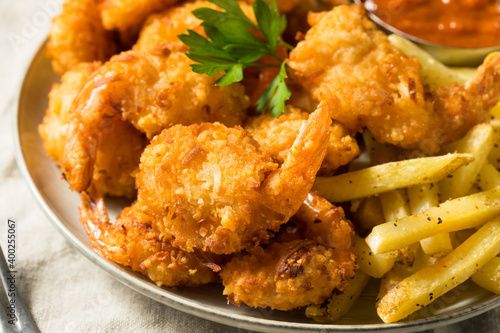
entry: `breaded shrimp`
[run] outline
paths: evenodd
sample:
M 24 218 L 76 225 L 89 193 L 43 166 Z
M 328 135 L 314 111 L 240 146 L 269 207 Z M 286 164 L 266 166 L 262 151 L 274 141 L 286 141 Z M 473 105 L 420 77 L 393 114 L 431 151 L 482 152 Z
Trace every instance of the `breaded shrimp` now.
M 289 150 L 303 125 L 307 120 L 310 114 L 298 108 L 287 105 L 283 114 L 276 118 L 272 117 L 267 114 L 263 114 L 250 119 L 245 126 L 245 129 L 251 132 L 252 136 L 259 142 L 261 150 L 271 155 L 271 157 L 279 163 L 283 163 L 287 155 Z M 359 153 L 359 148 L 355 139 L 352 138 L 344 126 L 338 123 L 333 123 L 329 132 L 329 138 L 326 156 L 320 169 L 320 174 L 328 174 L 353 160 Z
M 312 27 L 306 34 L 304 38 L 290 54 L 288 63 L 294 76 L 313 97 L 318 102 L 323 101 L 334 105 L 332 117 L 350 129 L 358 131 L 366 127 L 378 141 L 392 144 L 411 149 L 418 148 L 430 154 L 438 151 L 441 145 L 455 140 L 463 136 L 473 125 L 487 120 L 489 108 L 496 104 L 500 96 L 500 54 L 492 53 L 479 68 L 475 76 L 462 86 L 455 84 L 438 88 L 434 91 L 429 91 L 419 72 L 420 65 L 415 58 L 408 57 L 391 45 L 384 34 L 376 29 L 375 25 L 367 19 L 361 6 L 337 6 L 332 11 L 309 15 L 309 22 Z
M 100 7 L 102 20 L 104 27 L 108 30 L 116 29 L 117 30 L 124 31 L 134 27 L 139 27 L 141 24 L 150 14 L 161 11 L 167 8 L 179 0 L 102 0 Z
M 175 124 L 189 125 L 194 123 L 219 121 L 229 126 L 241 124 L 246 117 L 246 109 L 248 101 L 242 86 L 236 83 L 228 86 L 220 87 L 213 84 L 217 77 L 210 77 L 192 72 L 189 60 L 183 52 L 173 52 L 169 54 L 153 54 L 137 51 L 128 51 L 114 57 L 95 72 L 85 84 L 75 99 L 71 109 L 72 117 L 69 122 L 68 135 L 61 166 L 67 181 L 74 190 L 83 191 L 89 186 L 95 163 L 97 150 L 104 140 L 103 133 L 110 130 L 110 120 L 124 119 L 151 138 L 162 130 Z
M 98 6 L 99 0 L 65 0 L 63 3 L 62 13 L 53 19 L 49 35 L 49 40 L 47 46 L 47 54 L 52 60 L 52 66 L 55 72 L 62 74 L 68 70 L 73 66 L 81 62 L 104 61 L 108 60 L 112 55 L 118 52 L 118 46 L 115 40 L 114 32 L 106 31 L 102 25 Z
M 141 154 L 147 143 L 146 137 L 129 123 L 117 118 L 107 118 L 109 129 L 102 133 L 103 143 L 96 152 L 96 162 L 92 177 L 92 183 L 101 193 L 116 196 L 136 197 L 135 185 L 135 171 L 138 166 Z M 78 92 L 92 74 L 102 64 L 96 63 L 81 63 L 76 65 L 62 76 L 60 84 L 54 84 L 49 94 L 49 105 L 42 123 L 39 127 L 39 133 L 43 140 L 44 147 L 51 158 L 60 164 L 63 158 L 69 121 L 71 117 L 70 113 L 71 105 Z
M 158 228 L 174 237 L 173 244 L 189 252 L 197 249 L 218 254 L 227 254 L 254 247 L 271 236 L 270 232 L 275 231 L 297 211 L 311 188 L 325 154 L 331 120 L 327 108 L 321 106 L 310 117 L 295 141 L 281 167 L 277 166 L 268 155 L 260 151 L 257 143 L 248 132 L 239 127 L 228 128 L 220 124 L 206 123 L 187 127 L 175 126 L 166 130 L 154 138 L 141 157 L 140 171 L 137 178 L 139 203 L 149 208 L 149 213 L 162 223 Z
M 183 45 L 177 35 L 187 33 L 188 29 L 194 30 L 200 34 L 206 36 L 201 25 L 202 21 L 195 17 L 192 13 L 193 10 L 200 8 L 209 8 L 219 10 L 223 10 L 209 1 L 198 0 L 193 2 L 186 2 L 172 6 L 162 12 L 150 15 L 145 22 L 142 28 L 138 40 L 132 49 L 146 51 L 153 51 L 165 44 L 176 44 Z M 240 1 L 239 4 L 242 10 L 251 20 L 255 22 L 254 14 L 251 6 L 244 2 Z
M 145 22 L 140 32 L 139 37 L 136 43 L 133 47 L 134 50 L 149 51 L 153 51 L 165 44 L 176 44 L 183 45 L 177 35 L 186 33 L 189 28 L 203 35 L 203 29 L 201 26 L 201 20 L 197 19 L 191 12 L 198 8 L 205 7 L 214 9 L 218 7 L 207 1 L 200 0 L 193 2 L 188 2 L 173 6 L 162 12 L 150 15 Z
M 291 11 L 300 4 L 301 0 L 275 0 L 276 6 L 279 12 L 285 14 L 290 12 Z M 245 0 L 243 1 L 249 4 L 253 4 L 255 0 Z
M 85 191 L 80 194 L 83 206 L 80 210 L 81 220 L 89 237 L 91 245 L 96 253 L 105 258 L 126 266 L 147 276 L 159 286 L 165 285 L 169 287 L 186 286 L 195 286 L 215 282 L 219 279 L 213 269 L 220 270 L 219 266 L 207 258 L 215 259 L 209 254 L 198 255 L 193 253 L 189 254 L 172 246 L 169 237 L 161 234 L 156 228 L 153 218 L 142 212 L 139 206 L 133 203 L 131 207 L 126 207 L 120 214 L 114 224 L 110 223 L 103 199 L 93 188 L 88 195 Z
M 266 248 L 258 247 L 245 254 L 233 257 L 231 261 L 224 265 L 220 273 L 225 287 L 223 294 L 228 296 L 229 301 L 237 305 L 244 303 L 252 307 L 268 307 L 285 311 L 313 304 L 321 304 L 336 291 L 342 291 L 354 275 L 355 261 L 352 245 L 354 233 L 351 223 L 346 219 L 342 208 L 335 207 L 317 193 L 310 193 L 295 216 L 298 232 L 290 233 L 283 231 Z

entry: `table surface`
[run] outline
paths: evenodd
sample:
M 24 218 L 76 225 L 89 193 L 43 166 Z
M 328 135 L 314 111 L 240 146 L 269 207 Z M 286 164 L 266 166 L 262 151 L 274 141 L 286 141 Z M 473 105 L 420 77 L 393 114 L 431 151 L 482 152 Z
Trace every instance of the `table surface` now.
M 26 65 L 48 32 L 50 20 L 60 9 L 61 0 L 30 0 L 14 1 L 0 0 L 0 188 L 0 243 L 4 249 L 7 238 L 7 219 L 12 218 L 17 221 L 16 236 L 18 241 L 16 286 L 42 332 L 224 332 L 250 332 L 243 329 L 231 328 L 186 314 L 154 301 L 131 290 L 115 280 L 76 251 L 53 227 L 38 207 L 16 165 L 14 154 L 12 116 L 18 87 Z M 498 332 L 500 328 L 500 307 L 474 318 L 426 332 L 445 333 L 472 332 Z

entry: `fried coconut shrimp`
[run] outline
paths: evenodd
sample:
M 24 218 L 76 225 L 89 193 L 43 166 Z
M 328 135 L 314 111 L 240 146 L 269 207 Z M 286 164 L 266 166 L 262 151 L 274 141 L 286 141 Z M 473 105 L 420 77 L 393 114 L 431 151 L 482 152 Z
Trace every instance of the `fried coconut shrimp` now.
M 177 35 L 187 33 L 188 29 L 194 30 L 205 37 L 204 29 L 201 26 L 201 21 L 192 14 L 192 11 L 198 8 L 208 8 L 221 10 L 219 7 L 208 1 L 199 0 L 197 1 L 183 3 L 169 8 L 160 13 L 150 15 L 145 22 L 143 27 L 140 32 L 139 38 L 133 48 L 137 50 L 152 51 L 165 44 L 176 44 L 183 45 Z M 252 7 L 246 3 L 240 1 L 239 4 L 243 12 L 254 22 L 255 19 Z
M 68 137 L 61 166 L 67 181 L 74 190 L 83 191 L 89 186 L 96 159 L 96 152 L 104 142 L 104 134 L 110 130 L 114 119 L 122 119 L 129 122 L 150 138 L 157 134 L 163 129 L 176 124 L 188 125 L 193 123 L 218 121 L 229 126 L 241 124 L 246 117 L 247 98 L 241 85 L 237 84 L 221 87 L 214 84 L 217 77 L 210 77 L 192 72 L 189 60 L 183 52 L 173 52 L 169 54 L 153 54 L 137 51 L 128 51 L 114 57 L 108 62 L 95 71 L 77 95 L 71 109 L 72 116 L 68 126 Z
M 196 1 L 184 3 L 180 5 L 173 6 L 160 13 L 150 15 L 145 22 L 138 39 L 132 49 L 146 51 L 153 51 L 165 44 L 176 44 L 183 45 L 177 35 L 186 33 L 189 28 L 201 34 L 204 32 L 200 25 L 201 21 L 192 14 L 192 11 L 198 8 L 205 7 L 214 9 L 218 7 L 207 1 Z
M 366 127 L 378 141 L 390 143 L 405 148 L 419 148 L 428 153 L 439 151 L 440 145 L 456 140 L 462 136 L 473 126 L 487 119 L 489 109 L 498 101 L 500 94 L 500 54 L 494 53 L 489 56 L 471 79 L 462 86 L 456 84 L 440 87 L 434 91 L 429 91 L 419 74 L 420 66 L 416 59 L 408 57 L 391 45 L 384 34 L 376 29 L 375 25 L 365 17 L 362 7 L 337 6 L 332 11 L 309 15 L 309 22 L 312 27 L 306 34 L 304 38 L 290 54 L 288 63 L 295 77 L 312 95 L 317 102 L 324 101 L 335 105 L 332 117 L 350 129 L 358 131 Z
M 178 1 L 179 0 L 101 0 L 102 2 L 100 6 L 102 21 L 105 28 L 109 30 L 118 29 L 116 30 L 125 31 L 134 27 L 138 27 L 150 14 L 161 11 L 165 9 Z
M 159 286 L 165 285 L 169 287 L 184 286 L 196 286 L 218 281 L 217 275 L 214 271 L 221 270 L 219 266 L 211 261 L 216 259 L 207 254 L 197 255 L 193 253 L 189 254 L 172 246 L 169 238 L 164 236 L 156 229 L 156 225 L 151 217 L 143 213 L 139 207 L 135 204 L 124 209 L 118 217 L 115 223 L 111 224 L 102 198 L 96 191 L 92 190 L 90 195 L 84 192 L 81 193 L 83 206 L 80 210 L 81 220 L 89 237 L 91 245 L 96 253 L 105 258 L 126 266 L 130 266 L 133 270 L 141 273 L 147 276 Z
M 231 261 L 224 265 L 220 273 L 225 287 L 223 294 L 228 296 L 228 300 L 238 306 L 243 303 L 253 307 L 268 307 L 285 311 L 314 304 L 321 304 L 336 291 L 342 291 L 354 275 L 355 261 L 352 246 L 352 241 L 354 234 L 351 224 L 346 218 L 342 209 L 334 206 L 318 194 L 312 192 L 307 197 L 294 218 L 295 225 L 286 225 L 274 241 L 265 247 L 258 247 L 245 254 L 233 257 Z M 287 232 L 291 228 L 294 232 Z
M 47 54 L 52 60 L 52 66 L 55 72 L 61 74 L 68 70 L 73 66 L 81 62 L 105 61 L 118 52 L 118 47 L 113 32 L 106 31 L 102 25 L 98 6 L 99 0 L 65 0 L 63 4 L 62 13 L 53 19 L 49 35 L 49 39 L 47 47 Z
M 309 113 L 305 112 L 298 108 L 288 105 L 282 115 L 277 118 L 271 117 L 267 114 L 263 114 L 253 118 L 247 123 L 245 127 L 259 143 L 261 150 L 271 155 L 271 157 L 279 163 L 283 163 L 287 155 L 289 150 L 300 131 L 300 129 L 309 117 Z M 329 137 L 326 155 L 319 172 L 326 175 L 340 166 L 345 165 L 355 158 L 359 153 L 359 148 L 355 139 L 350 136 L 348 131 L 338 123 L 333 123 L 329 131 Z
M 155 217 L 163 233 L 174 235 L 173 245 L 190 252 L 197 249 L 218 254 L 227 254 L 254 247 L 271 236 L 270 232 L 275 231 L 297 211 L 310 190 L 325 154 L 331 120 L 327 109 L 321 106 L 311 116 L 294 143 L 280 168 L 270 157 L 259 150 L 257 142 L 242 127 L 228 128 L 220 124 L 206 123 L 187 127 L 175 126 L 164 131 L 152 140 L 142 156 L 137 181 L 139 187 L 138 202 L 149 209 L 149 214 Z
M 139 163 L 140 156 L 147 143 L 145 136 L 137 130 L 129 123 L 115 117 L 106 119 L 108 126 L 108 130 L 102 133 L 103 143 L 96 152 L 96 158 L 95 167 L 91 177 L 93 185 L 102 193 L 117 196 L 135 197 L 136 193 L 135 186 L 135 171 Z M 62 76 L 60 84 L 54 84 L 49 94 L 49 105 L 42 123 L 39 127 L 39 133 L 43 140 L 44 148 L 52 159 L 59 163 L 63 160 L 64 148 L 67 138 L 68 124 L 71 118 L 70 111 L 72 103 L 78 92 L 92 74 L 102 64 L 97 63 L 81 63 L 73 67 Z

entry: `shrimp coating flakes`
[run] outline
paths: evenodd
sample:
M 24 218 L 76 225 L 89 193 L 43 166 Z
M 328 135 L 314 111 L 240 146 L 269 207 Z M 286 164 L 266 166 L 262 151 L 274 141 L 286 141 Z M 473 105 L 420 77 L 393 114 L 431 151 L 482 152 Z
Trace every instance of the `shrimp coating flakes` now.
M 134 197 L 136 193 L 135 184 L 135 173 L 142 152 L 147 143 L 146 138 L 130 124 L 118 118 L 108 118 L 109 130 L 102 133 L 103 143 L 96 152 L 96 161 L 94 170 L 91 176 L 92 183 L 101 193 L 116 196 Z M 54 84 L 49 94 L 49 105 L 42 123 L 39 127 L 39 133 L 43 140 L 44 147 L 50 157 L 60 164 L 64 157 L 64 147 L 67 140 L 68 125 L 72 116 L 70 110 L 73 101 L 78 92 L 92 74 L 102 64 L 98 63 L 82 63 L 75 66 L 63 75 L 60 84 Z
M 192 13 L 193 10 L 204 7 L 215 9 L 219 7 L 207 1 L 196 1 L 194 2 L 189 2 L 169 8 L 161 13 L 153 14 L 149 16 L 140 32 L 139 38 L 132 49 L 146 51 L 153 51 L 163 44 L 174 44 L 183 45 L 177 35 L 186 33 L 189 28 L 201 34 L 204 32 L 201 26 L 201 20 L 197 19 Z
M 306 33 L 305 37 L 290 54 L 288 63 L 295 77 L 317 102 L 324 101 L 333 104 L 333 118 L 352 130 L 368 129 L 378 141 L 412 149 L 419 148 L 430 154 L 438 151 L 441 145 L 455 140 L 463 136 L 473 125 L 487 120 L 489 108 L 496 104 L 500 95 L 500 54 L 496 53 L 491 54 L 473 77 L 463 86 L 455 85 L 440 87 L 435 91 L 429 91 L 419 73 L 420 65 L 415 58 L 407 57 L 389 43 L 386 36 L 367 19 L 361 6 L 339 6 L 330 11 L 308 15 L 312 28 Z
M 75 65 L 81 62 L 105 61 L 118 52 L 118 46 L 115 40 L 116 36 L 113 32 L 105 30 L 101 22 L 98 4 L 100 0 L 65 0 L 63 4 L 62 13 L 53 19 L 49 35 L 50 37 L 47 46 L 47 54 L 52 60 L 52 64 L 54 71 L 60 74 L 65 72 Z
M 151 14 L 160 11 L 177 2 L 177 0 L 103 0 L 100 6 L 102 20 L 104 27 L 108 30 L 118 29 L 116 30 L 124 31 L 132 27 L 137 27 Z
M 166 130 L 152 140 L 142 156 L 137 181 L 139 187 L 138 202 L 148 208 L 150 214 L 160 221 L 159 229 L 174 236 L 173 244 L 189 252 L 197 249 L 218 254 L 227 254 L 254 247 L 271 236 L 270 231 L 277 231 L 299 208 L 313 184 L 317 172 L 325 155 L 330 123 L 329 112 L 321 106 L 309 119 L 291 149 L 289 154 L 280 168 L 272 161 L 271 157 L 259 150 L 257 142 L 240 127 L 228 128 L 220 124 L 205 123 L 188 127 L 176 126 Z
M 125 208 L 117 218 L 116 222 L 111 224 L 102 198 L 95 190 L 91 190 L 89 195 L 83 191 L 81 195 L 83 206 L 80 210 L 81 220 L 90 239 L 91 244 L 95 252 L 105 258 L 126 266 L 147 276 L 159 286 L 197 286 L 218 281 L 217 275 L 212 269 L 219 269 L 218 265 L 209 261 L 217 259 L 206 255 L 189 254 L 172 246 L 169 238 L 164 236 L 157 230 L 153 219 L 141 211 L 140 207 L 134 204 L 130 207 Z
M 289 150 L 300 131 L 300 129 L 309 117 L 309 113 L 305 112 L 298 108 L 289 105 L 285 107 L 285 112 L 277 118 L 264 114 L 254 117 L 245 125 L 245 128 L 251 132 L 253 137 L 258 141 L 261 146 L 261 150 L 271 155 L 278 163 L 282 163 L 287 155 Z M 322 174 L 328 174 L 335 170 L 339 167 L 347 164 L 355 158 L 359 153 L 359 148 L 355 139 L 349 135 L 349 131 L 339 123 L 333 123 L 330 129 L 328 145 L 326 155 L 319 172 Z
M 354 275 L 355 261 L 352 245 L 354 233 L 351 223 L 346 219 L 342 209 L 335 207 L 317 193 L 309 194 L 296 216 L 297 227 L 292 228 L 300 232 L 289 233 L 283 230 L 266 248 L 258 247 L 245 254 L 236 256 L 223 267 L 220 274 L 225 287 L 223 294 L 228 296 L 228 300 L 238 306 L 243 303 L 253 307 L 267 307 L 285 311 L 313 304 L 321 304 L 336 291 L 342 291 Z
M 208 8 L 221 10 L 221 8 L 208 1 L 198 0 L 198 1 L 182 3 L 182 4 L 170 7 L 162 12 L 150 15 L 145 22 L 140 32 L 139 38 L 133 48 L 137 50 L 148 51 L 153 51 L 166 44 L 170 45 L 175 44 L 180 45 L 184 45 L 177 36 L 186 33 L 188 29 L 194 30 L 201 35 L 206 36 L 203 28 L 201 25 L 202 21 L 195 17 L 192 13 L 193 10 L 200 8 Z M 239 2 L 240 7 L 247 17 L 256 22 L 255 17 L 251 6 L 244 2 Z
M 93 73 L 77 95 L 71 109 L 72 115 L 68 127 L 68 140 L 64 149 L 64 156 L 61 165 L 67 181 L 74 190 L 82 191 L 88 188 L 94 168 L 97 148 L 104 143 L 103 135 L 112 128 L 111 119 L 123 119 L 151 138 L 162 130 L 175 124 L 189 125 L 193 123 L 218 121 L 230 126 L 241 124 L 246 117 L 247 97 L 242 86 L 236 83 L 228 86 L 220 87 L 215 85 L 216 78 L 198 74 L 191 71 L 190 62 L 184 53 L 176 51 L 171 52 L 167 50 L 165 53 L 155 54 L 137 51 L 128 51 L 115 56 Z

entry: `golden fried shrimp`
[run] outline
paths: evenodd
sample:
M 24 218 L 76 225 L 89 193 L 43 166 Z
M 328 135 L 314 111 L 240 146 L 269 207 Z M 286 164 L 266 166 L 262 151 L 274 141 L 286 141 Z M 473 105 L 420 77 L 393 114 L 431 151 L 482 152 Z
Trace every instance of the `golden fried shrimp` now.
M 160 13 L 150 15 L 145 22 L 140 32 L 139 37 L 136 43 L 133 47 L 134 50 L 153 51 L 165 44 L 176 44 L 183 45 L 177 35 L 186 33 L 189 28 L 203 35 L 204 33 L 201 25 L 201 20 L 197 19 L 191 12 L 198 8 L 205 7 L 215 9 L 219 7 L 207 1 L 199 0 L 194 2 L 188 2 L 173 6 Z
M 192 11 L 199 8 L 208 8 L 221 10 L 221 8 L 208 1 L 201 0 L 197 0 L 193 2 L 187 2 L 172 6 L 161 12 L 149 16 L 145 22 L 140 32 L 139 38 L 133 48 L 134 50 L 153 51 L 165 44 L 171 45 L 174 44 L 184 45 L 177 36 L 181 34 L 187 33 L 188 29 L 194 30 L 200 34 L 206 37 L 203 27 L 201 27 L 201 21 L 192 14 Z M 239 5 L 243 12 L 253 21 L 255 21 L 255 17 L 251 6 L 240 0 Z
M 214 259 L 210 254 L 197 255 L 193 253 L 189 254 L 172 246 L 169 237 L 164 236 L 156 229 L 156 225 L 151 217 L 142 212 L 139 206 L 135 204 L 124 209 L 117 218 L 115 223 L 111 224 L 102 198 L 97 191 L 92 190 L 90 195 L 84 192 L 80 194 L 83 206 L 80 210 L 80 217 L 95 252 L 104 258 L 115 261 L 147 276 L 159 286 L 165 285 L 170 287 L 183 286 L 196 286 L 218 281 L 217 275 L 212 269 L 219 270 L 219 266 L 207 258 Z
M 277 118 L 264 114 L 254 117 L 245 125 L 245 129 L 248 130 L 261 146 L 260 149 L 268 154 L 279 163 L 283 163 L 287 155 L 289 150 L 303 125 L 309 117 L 309 113 L 305 112 L 298 108 L 287 105 L 283 114 Z M 327 151 L 326 155 L 319 172 L 322 174 L 328 174 L 339 167 L 348 163 L 354 159 L 359 153 L 359 148 L 355 139 L 351 137 L 345 127 L 338 123 L 333 123 L 330 129 Z
M 147 143 L 145 136 L 128 123 L 118 118 L 108 118 L 109 130 L 102 133 L 103 143 L 96 152 L 95 168 L 91 176 L 93 185 L 102 193 L 117 196 L 135 197 L 136 193 L 135 186 L 135 171 L 138 166 L 141 154 Z M 73 101 L 78 92 L 92 74 L 102 64 L 97 63 L 81 63 L 74 66 L 61 77 L 61 84 L 54 84 L 49 94 L 49 105 L 42 123 L 39 127 L 39 133 L 43 140 L 44 148 L 52 159 L 59 163 L 63 160 L 65 142 L 66 144 L 68 126 L 71 117 L 70 110 Z
M 116 56 L 93 73 L 74 100 L 71 111 L 72 115 L 68 127 L 68 138 L 64 150 L 64 155 L 61 166 L 67 181 L 74 190 L 83 191 L 89 186 L 96 159 L 96 152 L 104 140 L 103 134 L 112 129 L 111 124 L 116 119 L 124 119 L 151 138 L 162 130 L 175 124 L 189 125 L 193 123 L 218 121 L 230 126 L 241 124 L 246 117 L 247 98 L 241 85 L 237 84 L 221 87 L 214 84 L 217 77 L 210 77 L 192 72 L 189 59 L 181 52 L 173 52 L 169 55 L 153 54 L 137 51 L 128 51 Z
M 115 30 L 125 31 L 131 28 L 139 27 L 141 24 L 150 14 L 161 11 L 167 8 L 179 0 L 102 0 L 101 5 L 100 3 L 101 16 L 104 27 L 108 30 Z
M 268 307 L 281 310 L 289 310 L 314 304 L 321 304 L 336 291 L 342 291 L 354 275 L 355 261 L 352 245 L 354 233 L 350 222 L 346 220 L 343 210 L 334 206 L 316 193 L 310 193 L 295 216 L 300 233 L 280 233 L 272 243 L 264 248 L 259 246 L 245 254 L 233 257 L 231 261 L 224 265 L 220 273 L 225 287 L 223 294 L 228 296 L 229 301 L 237 305 L 244 303 L 252 307 Z
M 137 178 L 139 203 L 150 209 L 149 213 L 161 222 L 159 229 L 174 236 L 173 244 L 189 252 L 197 249 L 218 254 L 227 254 L 254 247 L 271 236 L 270 232 L 275 231 L 295 213 L 311 188 L 325 154 L 330 122 L 329 111 L 321 106 L 313 113 L 290 149 L 288 155 L 280 168 L 265 154 L 258 149 L 258 143 L 242 127 L 228 128 L 220 124 L 205 124 L 188 126 L 173 126 L 154 138 L 141 157 L 140 171 Z
M 285 14 L 290 12 L 291 11 L 300 4 L 301 0 L 275 0 L 276 6 L 279 12 Z M 243 1 L 249 4 L 253 4 L 255 0 L 245 0 Z
M 328 12 L 312 14 L 308 18 L 312 28 L 306 33 L 305 37 L 290 54 L 288 64 L 297 79 L 317 102 L 324 101 L 333 104 L 333 118 L 352 130 L 359 131 L 366 127 L 378 141 L 390 143 L 405 148 L 419 148 L 429 153 L 438 152 L 440 145 L 456 140 L 462 136 L 474 125 L 487 119 L 488 109 L 498 101 L 500 94 L 500 54 L 491 54 L 477 71 L 476 75 L 463 86 L 455 85 L 441 87 L 435 91 L 429 91 L 419 73 L 420 65 L 415 58 L 407 57 L 389 43 L 385 35 L 376 29 L 375 25 L 367 19 L 362 8 L 358 6 L 339 6 Z
M 55 72 L 61 74 L 65 72 L 75 65 L 81 62 L 104 61 L 108 60 L 112 55 L 118 52 L 118 46 L 115 40 L 115 35 L 111 32 L 104 29 L 101 22 L 98 6 L 99 0 L 65 0 L 63 3 L 62 13 L 53 19 L 49 35 L 49 40 L 47 46 L 47 54 L 52 60 L 52 66 Z

